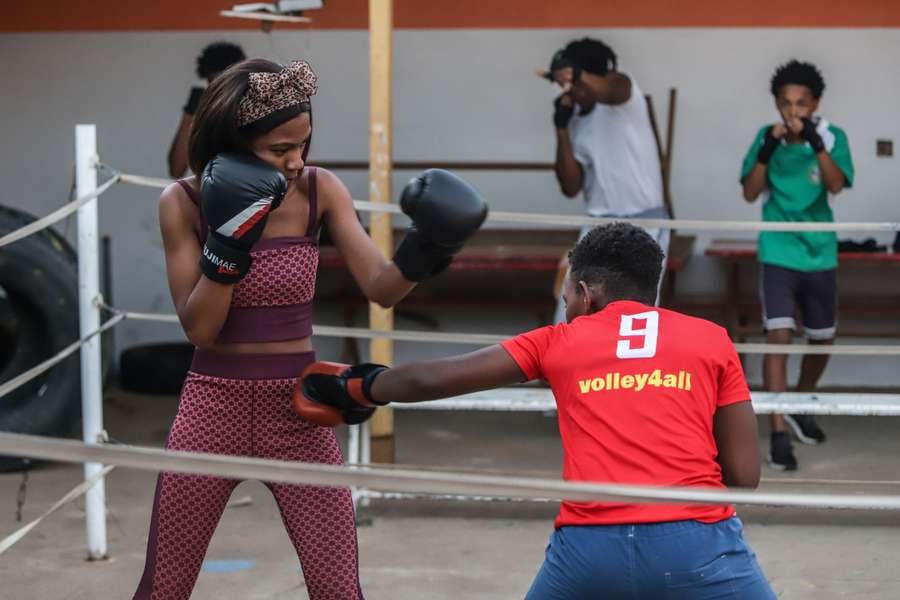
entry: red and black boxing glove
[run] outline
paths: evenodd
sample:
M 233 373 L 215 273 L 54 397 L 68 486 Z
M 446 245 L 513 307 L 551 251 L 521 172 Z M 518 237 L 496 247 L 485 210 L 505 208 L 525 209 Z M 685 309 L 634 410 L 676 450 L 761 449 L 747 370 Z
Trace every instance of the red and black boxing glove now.
M 371 387 L 376 377 L 389 368 L 383 365 L 368 363 L 353 366 L 334 362 L 315 362 L 306 367 L 295 384 L 293 395 L 293 408 L 305 420 L 323 426 L 335 426 L 341 424 L 359 424 L 369 419 L 377 407 L 388 404 L 376 401 L 372 396 Z

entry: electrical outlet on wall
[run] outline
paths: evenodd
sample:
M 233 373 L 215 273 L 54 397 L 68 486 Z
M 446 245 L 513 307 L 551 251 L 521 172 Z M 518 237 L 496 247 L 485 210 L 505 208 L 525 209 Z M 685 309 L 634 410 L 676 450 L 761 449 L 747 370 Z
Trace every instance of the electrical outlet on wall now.
M 876 139 L 876 156 L 881 157 L 893 157 L 893 141 L 886 139 Z

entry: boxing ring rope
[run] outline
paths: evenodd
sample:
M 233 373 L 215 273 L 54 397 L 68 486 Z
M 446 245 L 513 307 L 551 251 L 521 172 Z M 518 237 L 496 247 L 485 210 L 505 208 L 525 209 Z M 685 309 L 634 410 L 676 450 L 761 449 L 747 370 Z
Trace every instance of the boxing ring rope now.
M 76 486 L 62 497 L 43 513 L 38 517 L 12 533 L 0 541 L 0 555 L 1 555 L 23 538 L 48 517 L 67 504 L 73 501 L 83 495 L 110 472 L 115 468 L 115 465 L 107 465 L 97 473 L 93 475 Z
M 855 394 L 841 393 L 751 392 L 751 398 L 756 414 L 780 413 L 866 416 L 900 416 L 900 394 Z M 549 412 L 556 410 L 555 399 L 549 389 L 521 386 L 470 394 L 463 396 L 422 403 L 394 403 L 391 407 L 401 410 L 453 410 L 476 411 Z M 449 333 L 400 330 L 388 332 L 371 329 L 313 325 L 313 336 L 370 339 L 379 337 L 402 341 L 426 343 L 449 343 L 475 345 L 489 345 L 498 343 L 510 337 L 501 335 Z M 778 353 L 791 354 L 869 355 L 893 356 L 900 355 L 900 345 L 841 345 L 835 346 L 813 345 L 733 344 L 739 353 L 773 353 L 773 345 Z M 348 430 L 348 464 L 369 464 L 369 438 L 365 423 L 359 426 L 350 426 Z M 119 317 L 137 320 L 178 323 L 177 315 L 124 311 L 105 304 L 101 307 Z M 369 498 L 397 499 L 421 496 L 416 494 L 388 493 L 353 488 L 354 502 L 361 501 L 365 505 Z M 491 498 L 446 496 L 446 499 L 486 500 Z
M 350 427 L 348 467 L 302 464 L 107 446 L 102 417 L 102 390 L 99 334 L 128 319 L 178 323 L 177 316 L 125 311 L 105 304 L 99 292 L 99 240 L 97 224 L 97 198 L 118 182 L 162 189 L 172 180 L 122 173 L 99 162 L 96 150 L 96 126 L 76 125 L 76 199 L 42 218 L 0 238 L 0 248 L 41 230 L 78 211 L 78 234 L 80 338 L 54 356 L 0 385 L 0 398 L 81 349 L 83 442 L 75 442 L 0 432 L 0 454 L 85 463 L 85 480 L 38 518 L 0 542 L 1 554 L 64 504 L 84 494 L 88 556 L 94 559 L 106 557 L 106 510 L 104 478 L 114 465 L 299 483 L 350 486 L 362 500 L 373 497 L 396 498 L 418 496 L 464 499 L 628 499 L 638 501 L 756 504 L 780 506 L 900 510 L 900 496 L 874 496 L 814 494 L 778 494 L 742 491 L 709 491 L 690 488 L 657 488 L 439 472 L 369 468 L 368 436 L 360 436 L 360 427 Z M 839 231 L 896 232 L 900 227 L 897 222 L 865 223 L 780 223 L 670 219 L 620 219 L 494 211 L 487 219 L 491 222 L 550 225 L 573 227 L 627 221 L 639 226 L 702 231 Z M 900 415 L 900 394 L 813 394 L 756 392 L 752 396 L 756 412 L 806 412 L 818 414 Z M 552 411 L 556 408 L 550 389 L 522 386 L 420 404 L 396 404 L 399 409 Z M 398 341 L 482 345 L 498 343 L 509 336 L 395 330 L 390 332 L 361 328 L 314 326 L 314 336 L 394 339 Z M 734 344 L 740 353 L 863 355 L 892 356 L 900 354 L 900 346 L 881 345 L 793 346 L 763 344 Z M 400 213 L 399 206 L 355 200 L 356 210 Z M 97 187 L 97 170 L 111 170 L 111 177 Z M 100 310 L 107 310 L 113 315 L 101 325 Z M 351 466 L 361 460 L 363 466 Z
M 501 211 L 491 211 L 487 215 L 486 223 L 510 223 L 572 227 L 593 226 L 621 222 L 626 222 L 646 228 L 658 228 L 700 231 L 731 231 L 754 232 L 764 231 L 799 232 L 900 232 L 900 222 L 774 222 L 752 221 L 726 221 L 683 219 L 616 218 Z M 108 170 L 121 182 L 146 187 L 163 188 L 172 183 L 172 180 L 128 174 L 101 163 L 100 167 Z M 353 200 L 355 209 L 362 212 L 382 212 L 394 214 L 402 214 L 399 204 L 386 204 L 369 202 L 364 200 Z
M 95 199 L 119 181 L 117 177 L 114 176 L 102 184 L 99 188 L 80 197 L 65 205 L 53 212 L 21 228 L 0 237 L 0 247 L 8 245 L 44 229 L 67 217 L 71 214 L 90 201 Z
M 338 487 L 364 487 L 387 491 L 402 490 L 420 494 L 475 495 L 529 499 L 655 503 L 729 504 L 827 509 L 900 510 L 900 495 L 879 495 L 765 492 L 730 489 L 647 486 L 589 482 L 573 482 L 549 479 L 376 467 L 356 467 L 187 452 L 123 445 L 94 444 L 21 434 L 0 433 L 0 453 L 34 457 L 46 460 L 76 463 L 90 461 L 157 472 L 162 471 L 210 475 L 242 480 L 249 479 L 271 482 Z
M 487 346 L 500 343 L 515 335 L 478 334 L 399 330 L 385 331 L 366 328 L 313 325 L 313 336 L 364 339 L 386 338 L 399 341 L 430 343 L 444 343 Z M 739 353 L 752 354 L 807 354 L 900 356 L 900 345 L 811 345 L 807 346 L 760 343 L 735 343 L 734 346 Z M 103 309 L 132 320 L 178 323 L 178 315 L 127 311 L 105 304 L 100 304 Z
M 37 377 L 65 359 L 77 351 L 90 340 L 126 319 L 124 314 L 116 314 L 105 322 L 102 326 L 64 348 L 52 357 L 25 371 L 0 385 L 0 398 Z

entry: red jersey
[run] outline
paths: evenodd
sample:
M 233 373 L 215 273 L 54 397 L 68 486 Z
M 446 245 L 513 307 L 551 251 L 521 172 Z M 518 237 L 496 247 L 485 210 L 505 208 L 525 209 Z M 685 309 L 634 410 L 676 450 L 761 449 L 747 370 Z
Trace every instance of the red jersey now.
M 617 301 L 593 314 L 577 318 L 571 323 L 545 327 L 515 337 L 501 344 L 529 379 L 547 380 L 555 396 L 564 455 L 563 479 L 663 486 L 702 486 L 724 489 L 713 431 L 713 418 L 716 408 L 751 399 L 738 356 L 725 330 L 711 322 L 631 301 Z M 659 504 L 653 505 L 563 501 L 555 526 L 571 525 L 647 523 L 692 519 L 704 522 L 718 522 L 735 514 L 732 506 Z

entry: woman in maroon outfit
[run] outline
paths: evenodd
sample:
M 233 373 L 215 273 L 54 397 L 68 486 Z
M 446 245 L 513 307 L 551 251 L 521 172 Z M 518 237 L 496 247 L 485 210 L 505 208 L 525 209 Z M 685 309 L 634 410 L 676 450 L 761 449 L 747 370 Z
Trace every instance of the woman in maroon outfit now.
M 259 58 L 233 65 L 213 82 L 200 99 L 190 139 L 190 166 L 199 176 L 177 181 L 162 193 L 159 212 L 170 289 L 183 330 L 197 348 L 167 444 L 168 449 L 341 465 L 343 459 L 333 431 L 302 419 L 291 410 L 291 394 L 296 376 L 313 361 L 311 311 L 319 255 L 318 234 L 323 223 L 366 298 L 388 308 L 398 302 L 421 280 L 442 270 L 483 219 L 484 214 L 452 239 L 435 240 L 416 228 L 417 217 L 392 262 L 383 257 L 358 221 L 348 190 L 332 172 L 304 165 L 312 132 L 310 98 L 316 91 L 316 78 L 307 63 L 298 60 L 285 67 Z M 189 598 L 209 542 L 237 480 L 162 472 L 156 488 L 145 570 L 134 599 L 180 600 Z M 348 489 L 266 483 L 277 502 L 286 529 L 300 560 L 310 599 L 362 599 L 358 576 L 358 551 L 353 507 Z M 445 211 L 466 202 L 482 202 L 473 189 L 447 172 L 439 172 L 453 181 L 419 178 L 406 187 L 403 207 L 422 206 L 443 194 Z

